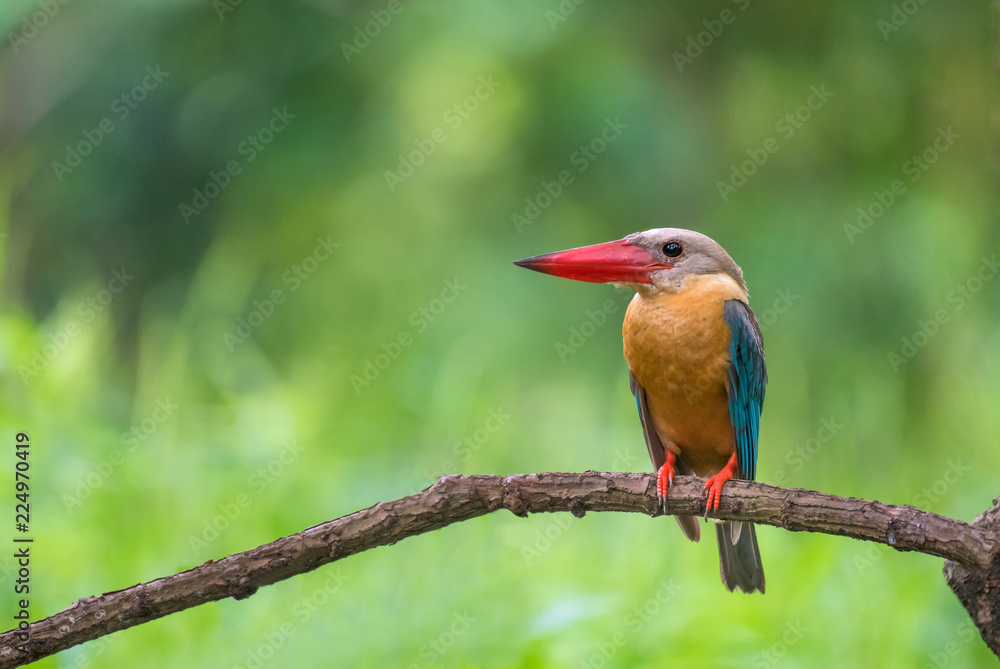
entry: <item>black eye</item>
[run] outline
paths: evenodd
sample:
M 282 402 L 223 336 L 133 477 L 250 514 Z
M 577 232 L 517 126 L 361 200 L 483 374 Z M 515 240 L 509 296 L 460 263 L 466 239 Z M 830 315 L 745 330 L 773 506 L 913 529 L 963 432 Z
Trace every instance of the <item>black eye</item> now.
M 675 258 L 679 256 L 683 253 L 683 247 L 681 243 L 676 241 L 672 241 L 664 244 L 662 248 L 662 252 L 665 257 L 671 258 Z

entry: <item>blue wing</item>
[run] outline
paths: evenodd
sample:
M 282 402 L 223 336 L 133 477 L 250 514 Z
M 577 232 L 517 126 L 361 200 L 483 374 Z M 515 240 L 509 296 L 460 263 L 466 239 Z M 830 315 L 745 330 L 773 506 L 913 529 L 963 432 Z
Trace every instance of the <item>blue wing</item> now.
M 731 329 L 730 362 L 727 386 L 731 421 L 734 427 L 736 438 L 736 449 L 741 478 L 755 480 L 760 417 L 764 398 L 767 378 L 762 339 L 758 324 L 749 306 L 740 300 L 731 299 L 726 301 L 724 308 L 724 319 Z

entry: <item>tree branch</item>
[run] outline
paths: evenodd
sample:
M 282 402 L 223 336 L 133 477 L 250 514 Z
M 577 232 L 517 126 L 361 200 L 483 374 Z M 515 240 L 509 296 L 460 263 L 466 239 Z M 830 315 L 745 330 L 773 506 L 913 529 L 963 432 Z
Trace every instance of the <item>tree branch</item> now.
M 502 509 L 523 517 L 530 513 L 567 511 L 580 518 L 588 511 L 635 512 L 658 516 L 654 476 L 642 474 L 584 472 L 490 476 L 446 476 L 422 492 L 374 506 L 252 549 L 179 573 L 121 590 L 80 600 L 60 613 L 31 624 L 27 654 L 17 649 L 22 643 L 14 629 L 0 635 L 0 669 L 20 666 L 96 638 L 202 604 L 227 598 L 245 599 L 261 588 L 357 553 Z M 898 506 L 798 489 L 782 489 L 758 483 L 733 480 L 727 484 L 716 518 L 751 521 L 797 531 L 813 531 L 884 543 L 900 551 L 916 551 L 950 559 L 967 575 L 991 570 L 1000 541 L 1000 529 L 994 525 L 975 526 L 907 506 Z M 703 479 L 677 476 L 671 486 L 667 514 L 704 514 Z M 983 637 L 997 653 L 997 638 L 991 639 Z
M 993 555 L 992 561 L 987 569 L 978 569 L 950 560 L 945 563 L 944 572 L 947 582 L 965 607 L 977 626 L 983 639 L 996 654 L 1000 657 L 1000 598 L 996 593 L 1000 592 L 1000 550 Z M 971 526 L 1000 536 L 1000 498 L 996 498 L 992 507 L 981 514 L 974 520 Z

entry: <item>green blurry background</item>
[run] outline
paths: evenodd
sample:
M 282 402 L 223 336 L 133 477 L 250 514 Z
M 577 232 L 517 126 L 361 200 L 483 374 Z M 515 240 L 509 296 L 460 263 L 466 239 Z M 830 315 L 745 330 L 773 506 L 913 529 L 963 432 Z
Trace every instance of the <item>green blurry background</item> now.
M 722 242 L 745 271 L 765 334 L 770 380 L 761 433 L 759 480 L 899 503 L 971 521 L 997 494 L 1000 381 L 1000 281 L 989 281 L 998 247 L 995 16 L 986 3 L 792 2 L 476 2 L 219 1 L 71 2 L 5 2 L 0 125 L 3 297 L 0 319 L 2 541 L 12 532 L 13 434 L 28 430 L 33 447 L 34 618 L 53 614 L 80 598 L 166 575 L 423 488 L 439 474 L 650 469 L 622 358 L 619 326 L 628 296 L 610 287 L 555 280 L 513 267 L 514 259 L 664 226 L 692 227 Z M 994 661 L 941 576 L 942 560 L 829 536 L 758 530 L 769 585 L 766 597 L 731 595 L 720 585 L 715 542 L 687 543 L 670 519 L 608 514 L 521 519 L 498 513 L 358 556 L 263 590 L 248 600 L 205 605 L 62 653 L 38 666 L 177 667 L 506 666 L 975 667 Z M 0 557 L 0 614 L 11 627 L 12 562 Z M 748 162 L 772 138 L 779 148 L 760 166 Z M 583 154 L 611 121 L 614 141 Z M 808 109 L 812 86 L 827 99 Z

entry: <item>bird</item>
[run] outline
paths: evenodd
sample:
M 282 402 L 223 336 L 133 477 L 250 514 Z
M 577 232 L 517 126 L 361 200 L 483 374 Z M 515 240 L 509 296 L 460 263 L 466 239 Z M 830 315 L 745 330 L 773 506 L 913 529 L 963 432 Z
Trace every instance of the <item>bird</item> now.
M 516 260 L 515 265 L 554 276 L 585 282 L 609 283 L 636 291 L 623 317 L 623 351 L 646 445 L 656 473 L 656 495 L 663 510 L 674 474 L 705 476 L 706 515 L 719 508 L 724 483 L 731 478 L 755 481 L 760 421 L 767 380 L 762 334 L 749 302 L 749 292 L 741 269 L 720 244 L 700 232 L 677 228 L 655 228 L 612 241 Z M 722 581 L 729 591 L 765 592 L 765 579 L 754 525 L 747 521 L 715 521 Z M 698 542 L 701 527 L 693 516 L 675 515 L 686 538 Z

